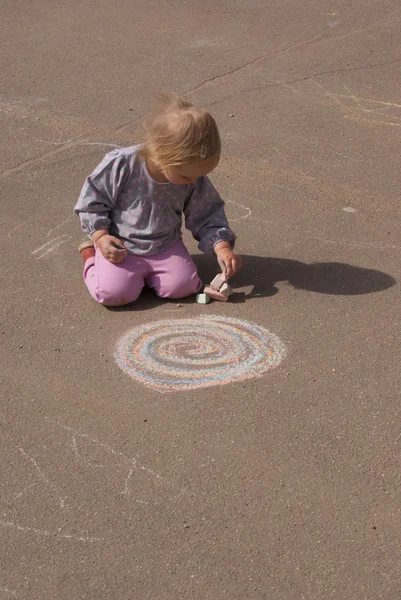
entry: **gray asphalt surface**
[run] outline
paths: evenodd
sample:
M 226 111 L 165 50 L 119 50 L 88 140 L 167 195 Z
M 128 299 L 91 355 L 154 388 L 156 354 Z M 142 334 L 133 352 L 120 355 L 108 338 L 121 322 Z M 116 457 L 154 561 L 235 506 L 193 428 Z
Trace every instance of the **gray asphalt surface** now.
M 0 600 L 148 600 L 369 600 L 401 598 L 400 519 L 400 278 L 401 11 L 396 0 L 244 2 L 147 1 L 2 2 L 1 98 L 1 346 L 2 427 Z M 111 147 L 134 144 L 138 123 L 158 91 L 175 91 L 210 109 L 221 127 L 225 155 L 212 178 L 223 197 L 246 265 L 233 282 L 236 294 L 231 303 L 200 306 L 189 300 L 180 307 L 147 294 L 128 310 L 108 310 L 92 302 L 82 281 L 80 257 L 75 248 L 82 235 L 72 209 L 84 178 Z M 287 346 L 287 356 L 280 366 L 262 377 L 205 389 L 163 394 L 128 377 L 112 358 L 116 343 L 131 327 L 165 319 L 190 318 L 213 314 L 247 320 L 273 331 Z M 214 260 L 200 256 L 195 243 L 187 238 L 206 283 L 216 271 Z

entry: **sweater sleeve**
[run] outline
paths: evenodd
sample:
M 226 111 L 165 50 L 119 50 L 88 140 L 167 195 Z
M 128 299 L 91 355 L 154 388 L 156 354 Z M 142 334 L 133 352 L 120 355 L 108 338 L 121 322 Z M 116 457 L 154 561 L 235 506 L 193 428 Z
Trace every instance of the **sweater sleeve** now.
M 224 208 L 224 203 L 220 196 L 207 176 L 198 179 L 195 185 L 191 187 L 185 203 L 184 210 L 186 228 L 190 230 L 194 238 L 199 242 L 198 246 L 201 251 L 205 253 L 211 253 L 218 242 L 227 241 L 234 247 L 236 237 L 233 231 L 229 227 Z
M 75 205 L 74 212 L 79 216 L 82 230 L 89 235 L 100 229 L 109 229 L 110 225 L 110 221 L 109 214 L 115 203 L 122 187 L 129 174 L 129 166 L 125 157 L 118 149 L 108 153 L 92 174 L 87 177 L 81 191 L 77 204 Z

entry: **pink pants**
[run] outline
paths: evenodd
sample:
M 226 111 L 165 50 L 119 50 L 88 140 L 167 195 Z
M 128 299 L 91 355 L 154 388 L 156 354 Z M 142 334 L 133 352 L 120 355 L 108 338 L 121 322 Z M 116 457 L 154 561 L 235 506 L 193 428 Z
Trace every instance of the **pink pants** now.
M 91 295 L 97 302 L 110 306 L 119 306 L 134 302 L 139 296 L 145 284 L 156 291 L 159 297 L 177 299 L 185 297 L 198 292 L 202 286 L 196 267 L 182 241 L 178 240 L 165 250 L 152 256 L 138 256 L 130 254 L 120 263 L 114 264 L 108 261 L 96 247 L 95 257 L 89 258 L 85 263 L 83 275 L 85 283 Z

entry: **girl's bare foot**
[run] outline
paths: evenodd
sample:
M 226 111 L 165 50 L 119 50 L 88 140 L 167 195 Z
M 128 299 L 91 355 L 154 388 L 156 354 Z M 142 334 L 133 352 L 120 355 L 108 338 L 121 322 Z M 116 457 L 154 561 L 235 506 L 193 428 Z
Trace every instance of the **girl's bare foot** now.
M 78 249 L 83 259 L 84 264 L 89 258 L 96 256 L 95 255 L 94 243 L 90 240 L 85 240 L 85 241 L 80 244 L 79 243 Z

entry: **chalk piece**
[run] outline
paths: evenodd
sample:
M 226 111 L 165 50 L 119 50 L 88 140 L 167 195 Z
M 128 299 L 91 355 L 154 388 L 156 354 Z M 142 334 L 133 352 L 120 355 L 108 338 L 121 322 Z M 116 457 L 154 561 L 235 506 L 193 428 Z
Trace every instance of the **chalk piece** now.
M 220 273 L 214 278 L 210 284 L 210 287 L 215 290 L 220 290 L 220 289 L 225 282 L 226 284 L 227 279 L 224 273 Z
M 227 298 L 233 294 L 233 290 L 232 290 L 231 286 L 224 282 L 219 291 L 222 294 Z
M 196 302 L 202 304 L 206 304 L 210 302 L 210 297 L 205 293 L 200 293 L 202 294 L 198 294 L 196 298 Z
M 225 296 L 219 291 L 207 286 L 206 288 L 205 286 L 204 292 L 212 299 L 220 301 L 226 302 L 229 296 Z

